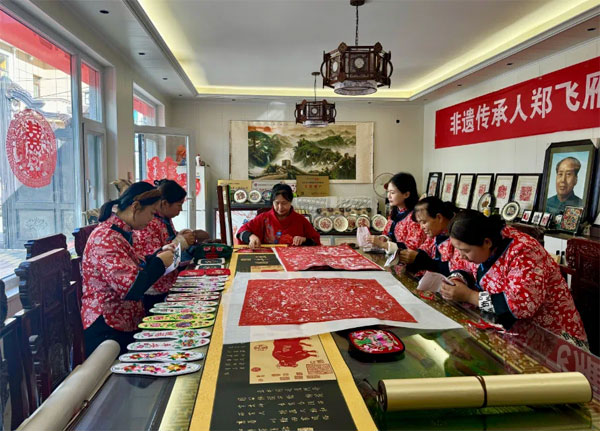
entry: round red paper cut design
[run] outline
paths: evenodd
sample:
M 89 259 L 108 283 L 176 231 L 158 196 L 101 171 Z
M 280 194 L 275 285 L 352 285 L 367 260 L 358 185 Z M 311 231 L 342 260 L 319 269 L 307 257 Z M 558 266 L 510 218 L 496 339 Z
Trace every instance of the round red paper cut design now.
M 38 112 L 30 109 L 26 109 L 16 114 L 10 123 L 7 134 L 6 143 L 7 156 L 11 169 L 17 178 L 23 185 L 33 188 L 40 188 L 46 186 L 50 183 L 56 167 L 57 159 L 57 148 L 55 135 L 50 125 L 44 117 Z

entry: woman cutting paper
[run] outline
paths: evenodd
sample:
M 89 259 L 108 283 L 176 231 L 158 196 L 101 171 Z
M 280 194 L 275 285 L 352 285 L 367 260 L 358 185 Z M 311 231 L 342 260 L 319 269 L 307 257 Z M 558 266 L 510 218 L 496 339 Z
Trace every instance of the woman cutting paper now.
M 368 242 L 380 248 L 385 248 L 388 254 L 393 254 L 399 249 L 410 249 L 415 250 L 423 244 L 427 238 L 420 225 L 411 216 L 414 207 L 418 200 L 418 196 L 416 184 L 414 177 L 408 173 L 398 173 L 392 177 L 387 186 L 387 195 L 391 210 L 390 217 L 382 235 L 369 237 Z
M 102 342 L 107 339 L 112 339 L 120 343 L 121 351 L 125 353 L 127 344 L 133 340 L 133 334 L 144 315 L 142 300 L 144 293 L 165 273 L 165 268 L 173 263 L 173 253 L 170 249 L 161 251 L 154 255 L 142 258 L 137 255 L 133 246 L 132 231 L 142 229 L 152 220 L 162 193 L 146 182 L 139 182 L 129 186 L 118 199 L 107 202 L 101 207 L 99 218 L 100 224 L 91 234 L 86 244 L 82 260 L 83 291 L 81 313 L 84 331 L 86 352 L 88 356 Z M 117 212 L 112 214 L 112 208 L 117 205 Z
M 172 219 L 180 214 L 187 192 L 176 181 L 164 179 L 155 182 L 161 194 L 154 216 L 144 229 L 134 231 L 134 249 L 139 256 L 151 255 L 168 244 L 180 245 L 183 252 L 190 246 L 209 237 L 207 232 L 200 230 L 194 232 L 188 229 L 177 232 L 173 225 Z M 156 302 L 161 302 L 176 280 L 178 272 L 174 271 L 156 281 L 144 296 L 144 307 L 147 312 Z
M 295 212 L 292 205 L 293 195 L 291 187 L 285 184 L 276 184 L 272 190 L 271 198 L 272 206 L 271 210 L 258 215 L 253 219 L 244 224 L 235 235 L 242 243 L 247 244 L 252 248 L 256 248 L 263 244 L 285 244 L 297 246 L 304 245 L 320 245 L 320 236 L 308 220 L 303 216 Z
M 449 226 L 449 232 L 452 244 L 460 253 L 462 258 L 474 264 L 470 275 L 476 279 L 472 290 L 465 284 L 466 278 L 459 277 L 459 273 L 452 279 L 453 285 L 442 282 L 441 294 L 446 299 L 470 303 L 479 307 L 482 311 L 496 314 L 499 323 L 508 328 L 518 319 L 530 319 L 539 326 L 557 334 L 585 341 L 587 337 L 579 314 L 575 306 L 567 284 L 560 272 L 559 267 L 539 242 L 530 236 L 510 227 L 504 227 L 504 221 L 497 215 L 487 217 L 477 211 L 469 210 L 457 214 Z

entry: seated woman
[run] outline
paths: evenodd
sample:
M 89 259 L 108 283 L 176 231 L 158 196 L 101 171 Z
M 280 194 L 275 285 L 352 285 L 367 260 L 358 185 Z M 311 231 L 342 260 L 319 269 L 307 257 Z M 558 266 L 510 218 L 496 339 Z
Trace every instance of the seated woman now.
M 576 308 L 568 287 L 557 264 L 538 241 L 530 236 L 510 227 L 504 227 L 504 221 L 497 215 L 487 217 L 477 211 L 467 210 L 456 215 L 449 225 L 449 232 L 452 244 L 460 253 L 462 258 L 472 263 L 472 273 L 469 275 L 475 277 L 474 289 L 470 289 L 461 277 L 452 278 L 453 286 L 442 282 L 441 293 L 445 299 L 471 303 L 483 311 L 495 314 L 499 323 L 508 328 L 519 319 L 530 319 L 535 323 L 553 333 L 585 341 L 587 337 L 579 314 Z
M 142 300 L 145 291 L 164 274 L 165 268 L 172 264 L 174 253 L 170 250 L 160 251 L 157 255 L 140 258 L 133 249 L 132 230 L 143 229 L 153 218 L 161 193 L 150 184 L 143 182 L 138 182 L 130 186 L 118 199 L 107 202 L 101 207 L 98 226 L 91 234 L 86 244 L 82 259 L 82 269 L 83 291 L 81 312 L 87 356 L 102 342 L 107 339 L 113 339 L 121 345 L 121 352 L 125 352 L 127 344 L 133 341 L 133 334 L 144 315 Z M 117 204 L 117 212 L 112 214 L 112 207 Z
M 271 197 L 272 209 L 257 216 L 243 225 L 235 235 L 242 243 L 247 244 L 252 248 L 257 248 L 263 244 L 285 244 L 297 246 L 304 245 L 320 245 L 320 236 L 309 221 L 303 216 L 295 212 L 292 205 L 293 195 L 291 187 L 285 184 L 277 184 L 273 187 Z
M 433 195 L 422 199 L 417 203 L 413 212 L 413 216 L 419 224 L 428 238 L 417 250 L 406 249 L 399 252 L 399 262 L 407 264 L 407 270 L 413 273 L 418 273 L 422 271 L 431 271 L 440 273 L 446 276 L 450 275 L 450 260 L 455 256 L 455 250 L 449 239 L 448 226 L 457 211 L 456 207 L 450 202 L 444 202 Z
M 391 213 L 387 224 L 384 229 L 383 235 L 369 237 L 368 242 L 380 248 L 385 248 L 388 254 L 393 254 L 399 249 L 417 249 L 424 243 L 427 238 L 420 225 L 412 217 L 412 212 L 415 205 L 419 199 L 415 179 L 411 174 L 405 173 L 398 173 L 392 177 L 387 186 L 387 195 L 389 203 L 391 207 Z
M 189 229 L 185 229 L 178 233 L 173 226 L 172 219 L 180 214 L 187 192 L 176 181 L 164 179 L 155 182 L 161 195 L 156 212 L 153 218 L 144 229 L 134 231 L 134 249 L 139 256 L 151 255 L 169 244 L 180 245 L 183 252 L 190 246 L 209 237 L 207 232 L 200 230 L 194 232 Z M 178 271 L 174 271 L 158 279 L 146 292 L 144 296 L 144 306 L 146 313 L 158 302 L 162 302 L 167 293 L 174 283 L 177 277 Z

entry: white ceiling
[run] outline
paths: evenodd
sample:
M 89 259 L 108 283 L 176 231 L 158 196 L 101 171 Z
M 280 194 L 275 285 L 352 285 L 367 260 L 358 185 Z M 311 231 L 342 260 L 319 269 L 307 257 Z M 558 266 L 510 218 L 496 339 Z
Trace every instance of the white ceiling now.
M 139 0 L 63 0 L 77 14 L 87 21 L 110 43 L 135 63 L 168 95 L 195 96 L 194 86 L 201 95 L 273 95 L 284 89 L 295 95 L 312 95 L 313 78 L 310 73 L 320 68 L 323 50 L 331 51 L 341 42 L 354 44 L 355 8 L 346 0 Z M 398 99 L 398 90 L 421 96 L 467 75 L 474 79 L 504 72 L 509 54 L 514 67 L 574 44 L 598 36 L 600 1 L 592 0 L 369 0 L 360 9 L 359 44 L 381 43 L 386 51 L 391 51 L 394 68 L 390 97 Z M 543 49 L 529 46 L 536 31 L 523 29 L 535 27 L 539 23 L 542 31 L 534 41 L 546 41 Z M 578 5 L 578 15 L 571 13 L 566 24 L 560 20 L 566 4 Z M 540 25 L 556 14 L 551 29 Z M 506 45 L 507 41 L 521 42 L 517 47 Z M 333 91 L 319 90 L 320 94 L 329 96 Z M 111 12 L 107 15 L 98 13 L 102 8 Z M 591 26 L 597 27 L 595 31 L 586 31 Z M 518 38 L 525 33 L 529 39 Z

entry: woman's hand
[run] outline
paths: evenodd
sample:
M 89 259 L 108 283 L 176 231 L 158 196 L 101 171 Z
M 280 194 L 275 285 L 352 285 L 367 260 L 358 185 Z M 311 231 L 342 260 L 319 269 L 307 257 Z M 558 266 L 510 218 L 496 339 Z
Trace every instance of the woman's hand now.
M 162 247 L 162 250 L 165 251 L 169 251 L 174 252 L 177 246 L 177 242 L 173 242 L 168 244 L 167 244 Z
M 399 262 L 405 264 L 412 264 L 415 260 L 415 259 L 418 254 L 418 252 L 414 250 L 406 249 L 407 250 L 403 250 L 399 251 L 398 255 L 399 259 Z
M 479 295 L 477 291 L 469 289 L 469 287 L 463 282 L 458 279 L 454 278 L 449 281 L 443 280 L 441 284 L 440 292 L 442 297 L 447 300 L 451 300 L 459 302 L 466 302 L 474 305 L 478 305 L 479 301 Z M 453 283 L 455 284 L 448 284 Z
M 306 242 L 306 238 L 304 237 L 298 236 L 294 236 L 293 238 L 292 245 L 297 246 L 299 246 Z
M 261 244 L 260 238 L 257 235 L 253 234 L 252 234 L 249 239 L 249 247 L 253 249 L 258 248 L 260 248 Z
M 157 257 L 161 259 L 165 267 L 166 268 L 167 268 L 173 263 L 174 255 L 172 251 L 171 250 L 167 250 L 161 252 L 157 254 Z
M 372 235 L 371 235 L 367 238 L 367 242 L 374 245 L 375 246 L 381 248 L 387 248 L 387 244 L 388 240 L 387 236 L 383 235 L 376 236 Z

